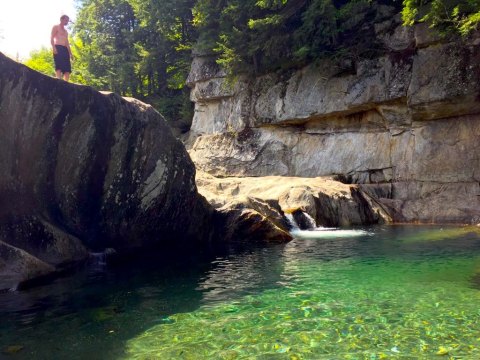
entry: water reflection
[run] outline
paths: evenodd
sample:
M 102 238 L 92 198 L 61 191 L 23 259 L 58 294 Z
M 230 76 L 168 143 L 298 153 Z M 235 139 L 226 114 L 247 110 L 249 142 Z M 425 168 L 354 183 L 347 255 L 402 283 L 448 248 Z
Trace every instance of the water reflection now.
M 123 352 L 121 344 L 127 339 L 160 322 L 174 312 L 183 311 L 192 311 L 198 308 L 202 294 L 194 290 L 203 271 L 210 266 L 208 262 L 190 260 L 187 255 L 181 259 L 174 258 L 170 261 L 159 255 L 156 260 L 145 263 L 134 263 L 127 267 L 119 268 L 99 267 L 95 265 L 83 269 L 72 276 L 57 279 L 51 284 L 19 292 L 0 294 L 0 359 L 4 350 L 12 346 L 21 346 L 21 350 L 14 354 L 15 359 L 81 359 L 90 358 L 114 359 L 119 357 Z
M 223 301 L 259 291 L 275 284 L 278 280 L 283 270 L 282 250 L 285 245 L 278 245 L 265 248 L 260 248 L 250 252 L 238 255 L 226 257 L 219 257 L 212 262 L 213 268 L 204 275 L 200 280 L 197 290 L 202 292 L 202 304 L 215 304 L 216 302 Z

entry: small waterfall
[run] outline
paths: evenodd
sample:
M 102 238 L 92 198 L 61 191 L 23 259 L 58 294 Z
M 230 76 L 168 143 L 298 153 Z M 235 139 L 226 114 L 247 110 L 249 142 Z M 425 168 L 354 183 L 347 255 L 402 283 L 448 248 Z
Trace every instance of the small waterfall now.
M 315 220 L 307 213 L 299 209 L 290 212 L 289 211 L 285 212 L 285 217 L 292 230 L 309 230 L 318 229 Z
M 285 213 L 285 217 L 287 221 L 291 228 L 291 231 L 296 231 L 300 230 L 300 229 L 294 218 L 292 213 Z
M 316 229 L 317 227 L 316 222 L 308 213 L 304 212 L 302 212 L 309 226 L 309 229 Z
M 297 210 L 292 212 L 285 212 L 285 217 L 290 227 L 290 231 L 291 235 L 297 238 L 306 239 L 347 238 L 359 236 L 370 236 L 372 234 L 364 230 L 360 230 L 331 228 L 326 228 L 321 226 L 317 227 L 315 220 L 307 213 L 301 210 Z
M 90 260 L 91 264 L 95 267 L 102 268 L 106 266 L 107 264 L 107 260 L 108 256 L 114 254 L 116 251 L 112 248 L 107 248 L 102 252 L 92 252 L 88 255 L 90 255 Z

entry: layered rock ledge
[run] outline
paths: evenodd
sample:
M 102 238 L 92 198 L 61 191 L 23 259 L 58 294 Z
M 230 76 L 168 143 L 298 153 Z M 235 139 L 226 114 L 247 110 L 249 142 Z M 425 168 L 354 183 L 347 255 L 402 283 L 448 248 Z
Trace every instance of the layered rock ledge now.
M 121 253 L 144 247 L 179 243 L 188 246 L 206 241 L 209 237 L 211 208 L 197 192 L 195 181 L 195 168 L 182 143 L 174 137 L 162 116 L 151 107 L 133 99 L 126 99 L 114 94 L 100 93 L 89 87 L 71 84 L 42 75 L 0 54 L 0 289 L 12 287 L 23 281 L 59 270 L 71 263 L 86 259 L 90 252 L 112 248 Z
M 190 135 L 190 154 L 198 169 L 216 176 L 267 176 L 271 175 L 303 177 L 336 176 L 346 183 L 356 184 L 384 207 L 394 222 L 446 223 L 480 223 L 480 42 L 478 34 L 463 42 L 444 42 L 423 26 L 408 28 L 399 25 L 397 18 L 393 18 L 375 26 L 377 40 L 383 43 L 385 54 L 377 58 L 358 60 L 348 66 L 332 61 L 323 61 L 290 74 L 270 74 L 252 79 L 241 78 L 231 87 L 213 57 L 199 56 L 194 59 L 189 79 L 191 98 L 195 103 L 195 113 Z
M 219 178 L 200 171 L 196 175 L 196 180 L 199 191 L 210 203 L 216 210 L 216 229 L 218 236 L 227 241 L 243 240 L 269 242 L 282 242 L 292 239 L 290 232 L 293 224 L 302 229 L 308 229 L 314 226 L 334 227 L 345 226 L 366 225 L 392 222 L 383 208 L 357 186 L 343 184 L 329 177 L 307 178 L 271 176 L 259 177 L 235 177 Z M 295 223 L 287 223 L 287 216 Z M 309 218 L 313 220 L 314 225 L 309 223 Z

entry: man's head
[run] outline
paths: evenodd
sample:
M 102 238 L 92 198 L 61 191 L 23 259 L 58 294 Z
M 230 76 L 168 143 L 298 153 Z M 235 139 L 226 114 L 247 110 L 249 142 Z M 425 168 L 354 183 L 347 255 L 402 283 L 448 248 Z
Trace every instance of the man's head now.
M 64 24 L 62 25 L 67 25 L 69 21 L 69 17 L 66 15 L 62 15 L 60 18 L 60 23 Z

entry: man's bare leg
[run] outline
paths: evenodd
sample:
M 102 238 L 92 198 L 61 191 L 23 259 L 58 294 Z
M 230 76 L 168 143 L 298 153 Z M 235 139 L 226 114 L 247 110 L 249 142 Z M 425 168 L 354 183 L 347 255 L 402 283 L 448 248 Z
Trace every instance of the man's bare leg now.
M 68 82 L 69 80 L 70 74 L 69 72 L 65 72 L 63 75 L 63 79 Z
M 56 75 L 57 80 L 58 79 L 62 79 L 62 74 L 61 70 L 57 70 L 55 71 Z

